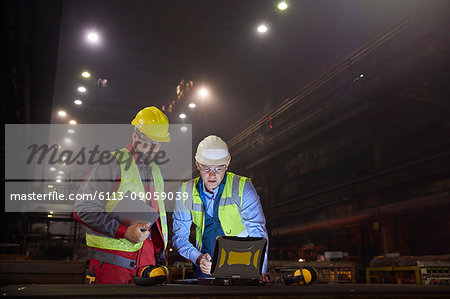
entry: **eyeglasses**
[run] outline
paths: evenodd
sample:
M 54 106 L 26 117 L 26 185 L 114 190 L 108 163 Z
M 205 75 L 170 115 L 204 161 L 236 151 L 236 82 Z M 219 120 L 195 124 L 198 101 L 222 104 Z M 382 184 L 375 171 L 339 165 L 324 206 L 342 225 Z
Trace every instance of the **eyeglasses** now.
M 154 141 L 147 137 L 144 137 L 142 133 L 138 133 L 138 136 L 140 140 L 147 144 L 149 144 L 155 146 L 155 147 L 161 145 L 161 142 Z
M 212 167 L 207 166 L 200 164 L 199 163 L 199 168 L 201 171 L 209 173 L 209 172 L 213 171 L 214 173 L 221 172 L 227 168 L 227 165 L 223 165 Z

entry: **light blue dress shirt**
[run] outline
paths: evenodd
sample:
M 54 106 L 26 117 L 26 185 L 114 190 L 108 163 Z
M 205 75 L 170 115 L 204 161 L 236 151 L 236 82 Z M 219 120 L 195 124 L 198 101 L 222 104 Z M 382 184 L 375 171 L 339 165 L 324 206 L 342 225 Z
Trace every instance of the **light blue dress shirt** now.
M 262 272 L 266 274 L 267 270 L 268 238 L 268 234 L 265 226 L 266 222 L 262 207 L 257 193 L 253 185 L 247 180 L 244 186 L 243 193 L 242 207 L 241 214 L 242 222 L 245 228 L 242 233 L 237 236 L 242 237 L 263 237 L 267 239 L 267 244 L 264 262 Z M 173 216 L 173 231 L 174 235 L 172 239 L 174 247 L 177 249 L 180 255 L 190 260 L 195 264 L 198 258 L 202 253 L 192 244 L 189 241 L 190 230 L 192 223 L 192 215 L 184 208 L 182 200 L 178 200 L 177 199 Z M 211 216 L 213 216 L 213 199 L 216 195 L 218 191 L 218 187 L 214 190 L 214 194 L 206 192 L 204 185 L 202 184 L 206 202 L 206 212 Z

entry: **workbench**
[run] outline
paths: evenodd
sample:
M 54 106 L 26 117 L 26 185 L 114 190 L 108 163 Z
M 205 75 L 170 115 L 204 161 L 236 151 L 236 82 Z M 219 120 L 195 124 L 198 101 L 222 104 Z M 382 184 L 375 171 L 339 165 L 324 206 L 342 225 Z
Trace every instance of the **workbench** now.
M 135 297 L 144 298 L 200 298 L 251 298 L 293 298 L 297 297 L 308 298 L 409 298 L 450 298 L 450 286 L 414 285 L 376 285 L 354 284 L 320 284 L 308 286 L 293 285 L 289 286 L 280 285 L 250 286 L 221 286 L 181 285 L 172 284 L 164 286 L 109 285 L 63 284 L 42 284 L 24 285 L 11 285 L 0 288 L 0 297 L 35 297 L 58 298 L 131 298 Z

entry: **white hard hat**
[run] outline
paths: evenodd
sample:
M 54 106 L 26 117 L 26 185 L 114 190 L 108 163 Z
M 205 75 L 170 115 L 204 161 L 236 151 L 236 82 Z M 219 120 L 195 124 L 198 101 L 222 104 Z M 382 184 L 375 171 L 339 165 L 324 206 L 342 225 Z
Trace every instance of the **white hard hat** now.
M 228 149 L 227 144 L 219 137 L 214 135 L 210 135 L 202 140 L 197 147 L 197 151 L 195 157 L 196 161 L 201 164 L 206 165 L 221 165 L 228 164 L 231 159 Z

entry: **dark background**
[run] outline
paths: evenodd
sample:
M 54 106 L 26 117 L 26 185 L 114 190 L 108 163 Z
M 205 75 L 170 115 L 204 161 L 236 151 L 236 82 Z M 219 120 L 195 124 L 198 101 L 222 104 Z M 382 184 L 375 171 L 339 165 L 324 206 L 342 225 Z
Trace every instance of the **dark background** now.
M 287 11 L 278 12 L 275 1 L 2 1 L 2 113 L 5 123 L 64 123 L 55 113 L 62 108 L 80 123 L 129 123 L 139 109 L 152 105 L 160 107 L 176 99 L 176 87 L 182 79 L 194 82 L 194 86 L 183 99 L 176 101 L 173 112 L 167 112 L 171 123 L 193 124 L 193 150 L 205 135 L 216 134 L 228 142 L 233 159 L 231 171 L 251 177 L 261 197 L 271 240 L 271 259 L 296 260 L 300 257 L 314 260 L 325 251 L 343 251 L 365 266 L 374 256 L 397 252 L 401 255 L 441 255 L 449 253 L 450 128 L 449 87 L 449 2 L 400 0 L 392 1 L 290 1 Z M 22 245 L 27 232 L 27 216 L 7 213 L 2 216 L 2 243 Z M 83 83 L 89 88 L 81 108 L 73 105 L 77 86 Z M 85 32 L 96 29 L 101 37 L 101 44 L 93 48 L 84 41 Z M 209 98 L 201 103 L 194 88 L 205 86 L 210 90 Z M 188 112 L 185 121 L 178 118 L 190 101 L 198 101 L 197 109 Z M 263 21 L 270 27 L 266 35 L 259 35 L 255 28 Z M 86 69 L 92 73 L 91 81 L 83 81 L 79 74 Z M 108 78 L 108 86 L 98 89 L 96 78 Z

